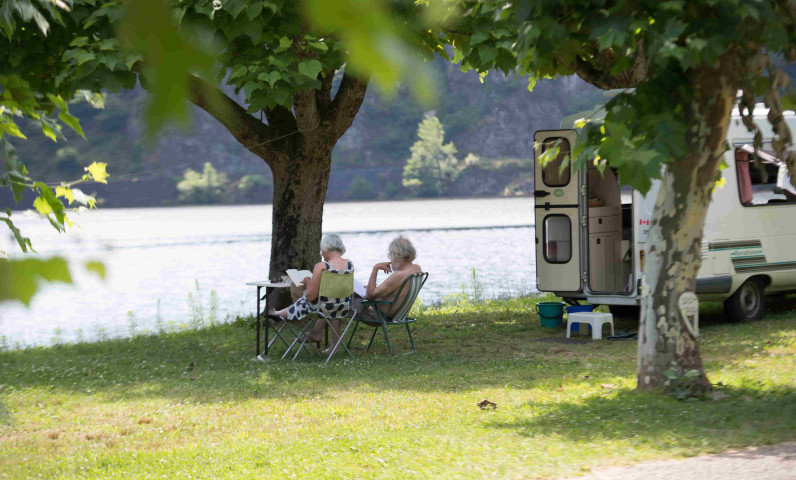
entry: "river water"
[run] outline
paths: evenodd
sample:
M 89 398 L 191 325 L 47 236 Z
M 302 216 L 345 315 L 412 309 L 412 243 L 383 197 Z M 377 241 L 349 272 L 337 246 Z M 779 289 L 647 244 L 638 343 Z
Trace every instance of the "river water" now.
M 74 285 L 46 284 L 28 307 L 10 303 L 0 304 L 0 347 L 9 348 L 125 336 L 137 332 L 177 329 L 213 318 L 219 321 L 255 312 L 255 289 L 245 282 L 267 279 L 271 234 L 271 205 L 127 209 L 102 209 L 71 215 L 77 226 L 61 236 L 38 217 L 13 216 L 41 256 L 64 255 L 72 266 Z M 364 283 L 374 262 L 385 261 L 388 242 L 400 233 L 411 239 L 419 253 L 416 262 L 431 274 L 420 296 L 424 304 L 439 302 L 447 295 L 474 291 L 473 270 L 486 298 L 526 294 L 535 291 L 532 200 L 528 198 L 498 198 L 494 199 L 455 199 L 388 202 L 331 203 L 325 206 L 323 232 L 340 234 L 356 269 L 355 277 Z M 88 260 L 103 260 L 108 270 L 104 281 L 80 267 Z M 0 239 L 7 250 L 15 250 L 10 237 Z

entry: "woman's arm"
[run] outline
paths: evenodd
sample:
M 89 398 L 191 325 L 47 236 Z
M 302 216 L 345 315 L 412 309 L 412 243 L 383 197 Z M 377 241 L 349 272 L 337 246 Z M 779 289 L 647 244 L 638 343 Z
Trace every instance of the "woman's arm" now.
M 303 282 L 306 286 L 305 296 L 308 301 L 313 302 L 317 299 L 319 292 L 321 277 L 321 272 L 326 270 L 326 265 L 322 262 L 320 262 L 315 265 L 312 278 L 306 277 Z

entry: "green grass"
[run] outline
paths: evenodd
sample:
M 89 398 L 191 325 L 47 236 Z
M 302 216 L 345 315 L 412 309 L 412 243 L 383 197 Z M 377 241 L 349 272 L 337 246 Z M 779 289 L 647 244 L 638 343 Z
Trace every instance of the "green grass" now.
M 164 335 L 0 353 L 0 478 L 542 478 L 578 474 L 596 466 L 693 455 L 747 445 L 779 442 L 796 439 L 796 316 L 793 303 L 781 303 L 761 322 L 737 325 L 723 324 L 718 306 L 703 311 L 702 350 L 709 377 L 727 397 L 719 400 L 679 400 L 634 391 L 636 341 L 567 344 L 533 341 L 543 337 L 564 337 L 563 331 L 543 329 L 533 311 L 533 298 L 472 304 L 468 303 L 425 309 L 414 331 L 419 353 L 389 358 L 382 337 L 370 353 L 359 352 L 356 361 L 337 360 L 324 367 L 319 359 L 306 356 L 296 363 L 273 360 L 267 364 L 253 362 L 253 330 L 232 324 Z M 405 332 L 395 329 L 391 335 L 398 349 L 408 350 Z M 486 398 L 498 404 L 497 410 L 480 410 L 475 404 Z M 368 337 L 362 331 L 357 337 L 361 346 Z

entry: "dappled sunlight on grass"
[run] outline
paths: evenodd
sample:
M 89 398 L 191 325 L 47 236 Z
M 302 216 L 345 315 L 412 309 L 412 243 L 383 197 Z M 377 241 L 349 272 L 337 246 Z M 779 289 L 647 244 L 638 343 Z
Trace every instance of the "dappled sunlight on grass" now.
M 419 310 L 413 333 L 418 354 L 390 357 L 380 332 L 370 352 L 364 351 L 372 329 L 357 332 L 354 362 L 340 357 L 324 366 L 319 357 L 302 354 L 296 363 L 277 360 L 284 347 L 273 349 L 271 363 L 252 362 L 254 333 L 244 322 L 158 336 L 0 353 L 0 470 L 11 478 L 136 477 L 249 478 L 253 476 L 331 478 L 426 478 L 430 477 L 503 478 L 572 475 L 597 465 L 695 454 L 751 444 L 792 440 L 796 425 L 796 319 L 786 311 L 752 324 L 709 323 L 702 330 L 702 351 L 711 381 L 721 383 L 719 400 L 679 400 L 635 391 L 635 340 L 570 343 L 544 341 L 565 336 L 563 330 L 540 327 L 533 305 L 538 297 L 476 303 L 457 302 Z M 395 352 L 411 351 L 405 329 L 392 328 L 390 336 Z M 485 398 L 497 404 L 496 410 L 480 410 L 475 404 Z

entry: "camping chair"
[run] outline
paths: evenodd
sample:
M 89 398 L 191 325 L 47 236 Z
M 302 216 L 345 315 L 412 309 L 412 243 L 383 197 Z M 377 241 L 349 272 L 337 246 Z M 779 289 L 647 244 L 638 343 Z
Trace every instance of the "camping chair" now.
M 341 344 L 353 360 L 353 355 L 346 344 L 342 340 L 348 329 L 356 316 L 356 312 L 353 308 L 352 301 L 353 291 L 353 273 L 344 274 L 322 271 L 318 297 L 326 297 L 330 299 L 346 299 L 348 306 L 348 312 L 349 320 L 342 332 L 338 332 L 331 323 L 332 319 L 328 317 L 322 312 L 313 312 L 318 317 L 313 321 L 308 321 L 301 330 L 282 357 L 285 358 L 291 351 L 295 344 L 300 343 L 292 359 L 294 362 L 302 348 L 306 349 L 306 344 L 310 333 L 316 323 L 326 319 L 327 325 L 337 337 L 337 342 L 333 345 L 325 363 L 327 363 L 336 352 Z M 341 322 L 347 317 L 342 317 Z
M 392 351 L 386 327 L 393 325 L 405 325 L 412 348 L 412 353 L 416 352 L 409 324 L 415 322 L 417 319 L 407 317 L 416 299 L 428 276 L 427 272 L 408 275 L 392 300 L 368 300 L 362 302 L 363 309 L 373 305 L 378 315 L 378 320 L 365 318 L 361 314 L 357 320 L 348 342 L 350 344 L 360 323 L 375 327 L 366 351 L 370 348 L 377 332 L 381 328 L 384 333 L 390 355 L 394 355 Z M 397 301 L 404 288 L 408 288 L 408 292 L 393 315 L 389 316 L 383 313 L 381 305 L 389 312 Z
M 276 322 L 269 317 L 266 317 L 266 321 L 274 323 L 272 327 L 273 331 L 273 336 L 267 345 L 269 350 L 272 346 L 278 338 L 286 347 L 289 352 L 293 343 L 301 335 L 292 326 L 292 322 L 285 320 L 278 322 Z M 310 353 L 313 353 L 308 349 L 312 348 L 317 353 L 321 352 L 311 343 L 305 345 L 302 347 Z M 290 343 L 286 338 L 288 334 L 290 335 L 289 339 L 293 339 Z

